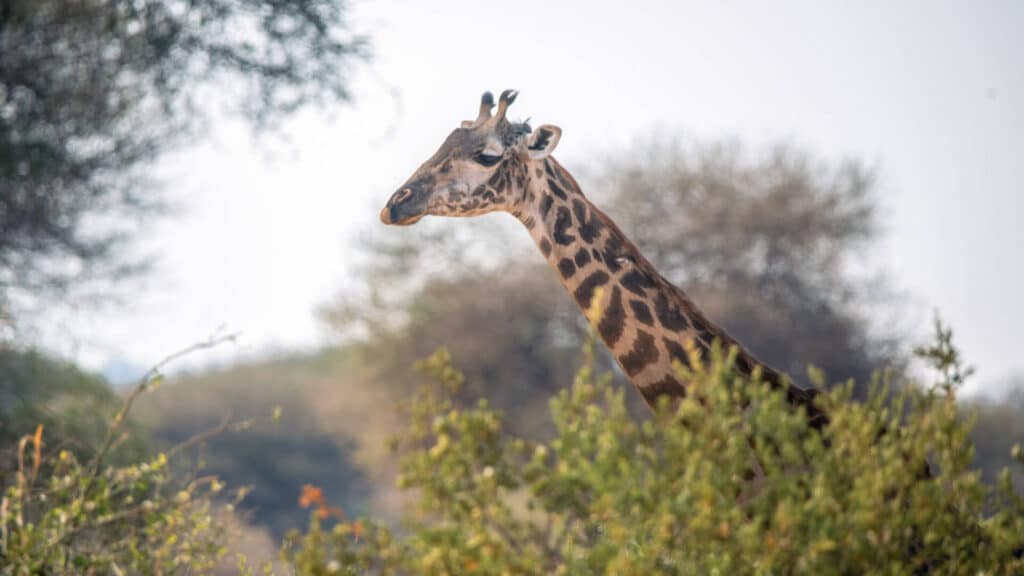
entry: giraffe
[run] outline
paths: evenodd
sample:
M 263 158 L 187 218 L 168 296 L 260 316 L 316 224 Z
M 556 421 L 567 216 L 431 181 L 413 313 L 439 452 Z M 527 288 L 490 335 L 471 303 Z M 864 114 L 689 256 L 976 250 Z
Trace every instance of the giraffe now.
M 590 202 L 574 179 L 551 155 L 561 138 L 561 128 L 546 124 L 532 130 L 528 123 L 510 122 L 505 115 L 519 93 L 508 89 L 502 93 L 493 116 L 494 98 L 489 91 L 482 95 L 476 120 L 462 122 L 445 140 L 439 149 L 393 194 L 379 215 L 382 222 L 391 225 L 412 225 L 426 215 L 466 217 L 497 211 L 509 212 L 523 224 L 569 294 L 585 314 L 597 312 L 597 332 L 625 374 L 652 408 L 660 397 L 681 398 L 686 394 L 686 382 L 681 382 L 673 361 L 688 365 L 687 341 L 706 359 L 714 339 L 726 347 L 736 347 L 735 369 L 747 377 L 759 369 L 763 383 L 784 390 L 791 405 L 804 407 L 813 426 L 820 427 L 828 420 L 814 402 L 816 390 L 798 388 L 784 375 L 759 360 L 722 329 L 706 318 L 684 291 L 664 278 L 608 216 Z M 595 309 L 591 299 L 598 296 Z

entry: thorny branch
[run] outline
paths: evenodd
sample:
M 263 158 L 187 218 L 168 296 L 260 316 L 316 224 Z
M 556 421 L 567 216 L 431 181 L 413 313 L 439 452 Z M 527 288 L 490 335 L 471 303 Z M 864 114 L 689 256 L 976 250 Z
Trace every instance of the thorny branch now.
M 161 370 L 170 363 L 193 353 L 203 350 L 210 349 L 227 342 L 234 342 L 238 338 L 239 333 L 222 334 L 218 332 L 207 339 L 193 344 L 167 356 L 150 368 L 143 376 L 138 383 L 125 399 L 120 409 L 109 426 L 103 443 L 93 460 L 91 472 L 83 486 L 82 492 L 84 496 L 101 470 L 103 461 L 113 444 L 117 433 L 123 424 L 136 399 L 162 378 Z

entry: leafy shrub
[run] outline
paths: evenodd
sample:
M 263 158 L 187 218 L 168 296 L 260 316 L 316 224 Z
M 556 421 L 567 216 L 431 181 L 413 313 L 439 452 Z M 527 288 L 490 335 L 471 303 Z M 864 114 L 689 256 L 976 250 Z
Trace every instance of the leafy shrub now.
M 822 396 L 832 422 L 821 435 L 809 428 L 804 411 L 792 412 L 780 394 L 734 374 L 731 355 L 716 350 L 707 365 L 690 372 L 693 393 L 675 406 L 663 405 L 652 418 L 639 423 L 627 415 L 622 392 L 592 373 L 592 352 L 573 385 L 550 402 L 557 434 L 549 442 L 530 442 L 506 433 L 501 416 L 483 400 L 472 409 L 460 409 L 452 398 L 464 380 L 442 350 L 421 364 L 435 382 L 422 388 L 409 405 L 410 424 L 394 444 L 405 452 L 398 484 L 415 494 L 415 506 L 403 530 L 395 531 L 367 520 L 341 521 L 328 530 L 323 513 L 314 513 L 307 534 L 292 533 L 282 557 L 298 574 L 371 573 L 582 574 L 597 573 L 842 574 L 849 573 L 1020 574 L 1024 569 L 1024 506 L 1005 471 L 996 487 L 986 486 L 971 467 L 970 420 L 959 415 L 954 396 L 957 379 L 965 374 L 948 341 L 922 351 L 940 370 L 941 380 L 932 388 L 909 387 L 893 395 L 879 378 L 867 402 L 851 401 L 852 382 Z M 1014 458 L 1024 461 L 1018 446 Z
M 96 445 L 83 457 L 84 446 L 76 451 L 59 446 L 53 450 L 45 448 L 43 423 L 16 443 L 13 473 L 4 477 L 2 499 L 0 503 L 0 566 L 2 574 L 152 574 L 209 572 L 226 550 L 227 529 L 211 496 L 223 490 L 223 484 L 214 476 L 184 478 L 172 470 L 173 458 L 187 448 L 218 432 L 249 427 L 252 421 L 226 422 L 151 458 L 138 456 L 126 463 L 123 451 L 120 459 L 114 458 L 118 447 L 138 442 L 127 418 L 137 396 L 159 385 L 161 363 L 147 374 L 125 399 L 103 431 L 96 431 Z M 168 358 L 166 362 L 193 350 L 213 346 L 220 340 L 200 343 Z
M 673 405 L 664 404 L 649 418 L 638 422 L 625 408 L 624 390 L 612 388 L 609 375 L 595 376 L 591 342 L 573 386 L 550 401 L 555 434 L 549 441 L 532 442 L 508 433 L 499 414 L 484 399 L 465 409 L 459 395 L 464 379 L 443 349 L 419 365 L 432 378 L 408 403 L 409 426 L 393 442 L 403 457 L 397 484 L 409 491 L 414 506 L 400 531 L 367 519 L 350 521 L 313 486 L 305 487 L 299 504 L 314 509 L 307 532 L 290 534 L 280 555 L 287 570 L 299 574 L 466 574 L 844 573 L 1020 574 L 1024 569 L 1024 500 L 1016 494 L 1008 470 L 992 488 L 971 467 L 970 420 L 957 411 L 956 388 L 969 374 L 942 326 L 936 344 L 918 351 L 939 369 L 939 381 L 931 388 L 908 387 L 895 394 L 878 378 L 867 402 L 852 402 L 852 382 L 821 396 L 832 422 L 821 434 L 809 427 L 804 411 L 793 412 L 781 394 L 732 372 L 733 354 L 714 349 L 706 365 L 691 357 L 691 396 Z M 224 486 L 213 476 L 182 480 L 169 471 L 175 454 L 219 431 L 246 427 L 248 422 L 224 424 L 156 457 L 132 464 L 107 463 L 135 398 L 160 380 L 156 369 L 127 398 L 105 433 L 101 447 L 86 461 L 67 450 L 45 451 L 42 426 L 18 442 L 15 481 L 5 488 L 0 508 L 0 563 L 4 573 L 209 573 L 227 551 L 227 528 L 210 497 Z M 238 572 L 253 574 L 244 557 L 238 557 Z M 1019 444 L 1012 457 L 1024 463 Z
M 222 486 L 215 477 L 198 478 L 179 487 L 169 470 L 167 456 L 163 453 L 151 460 L 131 465 L 108 467 L 96 472 L 90 465 L 81 463 L 69 451 L 62 451 L 49 463 L 50 473 L 41 478 L 37 473 L 44 461 L 41 448 L 42 427 L 29 441 L 20 443 L 23 448 L 31 444 L 31 456 L 20 454 L 25 466 L 18 472 L 18 482 L 7 489 L 3 499 L 0 559 L 12 574 L 121 573 L 170 573 L 179 568 L 209 570 L 224 551 L 225 529 L 216 519 L 208 494 L 221 490 Z

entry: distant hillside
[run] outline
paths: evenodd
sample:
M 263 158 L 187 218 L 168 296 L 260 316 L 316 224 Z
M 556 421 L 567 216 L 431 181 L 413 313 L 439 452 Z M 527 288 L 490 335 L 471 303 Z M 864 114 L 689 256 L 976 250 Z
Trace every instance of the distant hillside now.
M 390 492 L 391 481 L 384 449 L 385 440 L 395 424 L 394 400 L 376 393 L 355 355 L 344 350 L 325 350 L 319 352 L 273 358 L 170 381 L 141 398 L 134 417 L 152 431 L 158 442 L 173 444 L 218 425 L 225 418 L 263 417 L 260 425 L 243 432 L 226 434 L 213 439 L 195 451 L 195 462 L 203 462 L 205 474 L 217 474 L 231 486 L 250 485 L 253 489 L 245 502 L 252 521 L 269 528 L 275 537 L 281 537 L 289 528 L 305 526 L 309 515 L 296 502 L 304 483 L 320 486 L 328 499 L 351 515 L 363 514 L 373 506 L 377 514 L 389 512 L 385 501 L 374 507 L 372 499 Z M 267 417 L 277 405 L 283 409 L 282 418 L 274 425 Z M 380 477 L 388 486 L 374 486 Z

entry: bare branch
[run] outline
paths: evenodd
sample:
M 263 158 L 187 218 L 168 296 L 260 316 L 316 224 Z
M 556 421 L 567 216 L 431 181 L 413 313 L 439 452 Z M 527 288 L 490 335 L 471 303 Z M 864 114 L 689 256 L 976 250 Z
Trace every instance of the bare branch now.
M 151 367 L 144 375 L 136 386 L 126 397 L 120 409 L 109 426 L 103 444 L 94 457 L 90 474 L 83 486 L 84 495 L 94 479 L 98 476 L 102 466 L 103 460 L 111 448 L 118 431 L 123 424 L 135 401 L 140 395 L 149 389 L 151 385 L 161 377 L 161 369 L 169 364 L 181 358 L 199 351 L 213 348 L 226 342 L 233 342 L 237 340 L 238 333 L 223 334 L 219 331 L 205 340 L 198 342 L 169 355 Z
M 238 421 L 230 421 L 230 415 L 223 419 L 219 425 L 196 434 L 184 441 L 174 446 L 166 452 L 167 457 L 170 458 L 182 451 L 213 437 L 217 436 L 226 432 L 233 432 L 242 431 L 251 428 L 256 422 L 256 418 L 250 418 Z

